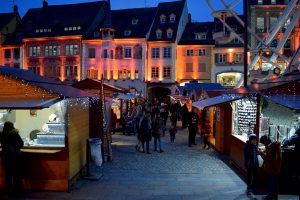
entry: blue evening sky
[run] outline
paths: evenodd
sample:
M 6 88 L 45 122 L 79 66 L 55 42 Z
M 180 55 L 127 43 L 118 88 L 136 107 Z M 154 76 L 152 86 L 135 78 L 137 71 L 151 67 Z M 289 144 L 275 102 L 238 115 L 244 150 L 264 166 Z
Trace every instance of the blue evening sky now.
M 192 21 L 211 21 L 214 19 L 210 15 L 212 11 L 208 6 L 205 0 L 187 0 L 189 12 L 192 14 Z M 42 0 L 0 0 L 0 13 L 11 12 L 13 3 L 14 1 L 18 6 L 20 15 L 22 16 L 26 13 L 29 8 L 37 8 L 42 6 Z M 157 6 L 158 2 L 162 2 L 175 1 L 173 0 L 111 0 L 111 5 L 113 10 L 117 9 L 136 8 L 148 6 L 146 7 L 152 7 Z M 66 4 L 86 2 L 97 1 L 95 0 L 47 0 L 49 5 L 60 4 Z M 220 0 L 210 0 L 214 7 L 219 8 L 223 8 L 222 4 Z M 242 1 L 241 2 L 238 6 L 234 8 L 240 14 L 243 8 Z M 227 3 L 234 1 L 232 0 L 226 0 Z

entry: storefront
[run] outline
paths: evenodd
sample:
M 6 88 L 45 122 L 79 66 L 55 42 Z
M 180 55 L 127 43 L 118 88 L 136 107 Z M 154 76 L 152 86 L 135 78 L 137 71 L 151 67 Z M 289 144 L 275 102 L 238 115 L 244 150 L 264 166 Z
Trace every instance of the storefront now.
M 22 187 L 25 189 L 33 189 L 59 191 L 68 191 L 71 184 L 75 181 L 79 174 L 84 172 L 87 164 L 87 140 L 90 134 L 89 129 L 89 111 L 90 103 L 89 99 L 93 99 L 94 103 L 98 103 L 98 97 L 47 78 L 36 75 L 30 71 L 4 67 L 0 67 L 0 128 L 2 129 L 4 121 L 11 121 L 18 130 L 20 135 L 24 142 L 22 161 L 20 168 L 22 175 Z M 1 158 L 0 156 L 0 187 L 4 188 L 4 171 Z

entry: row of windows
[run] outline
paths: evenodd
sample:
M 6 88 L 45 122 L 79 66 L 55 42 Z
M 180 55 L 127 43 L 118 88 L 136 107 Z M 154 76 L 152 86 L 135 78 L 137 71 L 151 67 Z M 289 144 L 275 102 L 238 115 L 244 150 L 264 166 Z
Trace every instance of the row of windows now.
M 45 33 L 53 31 L 50 29 L 52 28 L 47 28 L 43 29 L 36 29 L 35 32 L 37 33 L 41 33 L 45 32 Z
M 81 30 L 81 26 L 71 26 L 70 27 L 66 27 L 65 26 L 64 31 L 72 31 Z
M 175 21 L 176 15 L 175 14 L 171 14 L 169 17 L 169 19 L 170 23 L 174 23 Z M 160 17 L 160 23 L 162 24 L 166 23 L 166 17 L 163 13 Z
M 131 79 L 131 71 L 126 69 L 123 69 L 118 71 L 118 79 Z M 98 79 L 98 75 L 99 71 L 96 69 L 90 69 L 88 70 L 87 71 L 87 78 Z M 104 79 L 113 79 L 114 75 L 113 70 L 107 71 L 109 70 L 104 70 Z M 139 72 L 140 71 L 136 70 L 134 72 L 134 79 L 139 79 Z
M 186 49 L 186 54 L 184 55 L 189 56 L 206 56 L 207 54 L 206 49 L 199 49 L 194 51 L 194 49 Z
M 154 48 L 152 48 L 151 53 L 151 57 L 154 58 L 160 58 L 160 48 L 156 47 Z M 169 58 L 173 57 L 171 55 L 171 47 L 164 47 L 163 50 L 163 58 Z
M 164 66 L 163 69 L 163 78 L 171 78 L 171 67 L 169 66 Z M 155 79 L 159 78 L 159 67 L 152 67 L 151 70 L 151 77 Z
M 156 37 L 157 39 L 161 39 L 162 37 L 162 31 L 159 29 L 157 29 L 156 32 Z M 170 38 L 168 39 L 172 38 L 173 34 L 173 30 L 169 28 L 167 31 L 167 38 Z
M 201 72 L 206 72 L 207 70 L 207 63 L 203 62 L 204 63 L 198 63 L 198 70 L 196 71 Z M 189 73 L 192 72 L 194 72 L 194 68 L 193 63 L 186 63 L 186 66 L 185 71 Z
M 15 59 L 19 59 L 20 57 L 20 49 L 18 48 L 14 48 L 13 51 L 13 58 Z M 4 52 L 4 58 L 8 59 L 12 58 L 12 53 L 11 49 L 5 49 Z
M 53 77 L 57 77 L 61 76 L 61 67 L 59 66 L 47 66 L 43 68 L 44 70 L 44 76 Z M 67 77 L 73 77 L 78 76 L 78 66 L 65 66 L 64 69 L 64 76 Z M 37 66 L 33 67 L 30 67 L 27 69 L 31 70 L 36 74 L 41 75 L 41 67 Z
M 220 54 L 215 54 L 215 63 L 227 63 L 228 61 L 228 54 L 224 53 L 218 53 Z M 235 55 L 234 53 L 234 58 L 233 62 L 236 63 L 242 63 L 243 61 L 243 53 L 236 53 Z
M 60 46 L 56 46 L 48 45 L 50 46 L 45 46 L 44 53 L 45 56 L 57 56 L 61 55 L 61 48 Z M 39 46 L 32 46 L 28 48 L 28 56 L 32 57 L 41 56 L 41 47 Z M 78 45 L 73 45 L 73 44 L 71 45 L 66 45 L 65 48 L 65 55 L 78 55 Z
M 258 32 L 262 32 L 260 33 L 266 32 L 267 27 L 269 29 L 271 29 L 277 22 L 278 24 L 278 16 L 269 16 L 269 17 L 267 20 L 267 17 L 263 16 L 258 16 L 256 19 L 256 31 Z M 287 21 L 285 23 L 284 27 L 285 29 L 289 26 L 291 21 L 289 20 L 291 19 L 287 19 Z M 269 18 L 269 24 L 267 24 L 267 21 Z
M 259 5 L 263 5 L 264 4 L 264 0 L 257 0 L 257 4 Z M 275 5 L 277 3 L 276 0 L 271 0 L 271 4 Z

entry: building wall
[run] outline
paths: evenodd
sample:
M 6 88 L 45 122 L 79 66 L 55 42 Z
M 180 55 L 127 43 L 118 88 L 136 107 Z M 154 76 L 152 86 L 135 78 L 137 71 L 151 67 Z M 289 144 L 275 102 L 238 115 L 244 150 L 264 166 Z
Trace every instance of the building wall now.
M 177 72 L 176 81 L 180 83 L 183 82 L 191 80 L 196 80 L 204 82 L 211 82 L 211 72 L 213 65 L 212 59 L 213 55 L 213 46 L 195 45 L 187 46 L 189 45 L 178 45 L 177 48 L 177 57 L 176 64 Z M 206 71 L 200 72 L 198 68 L 199 63 L 206 63 Z M 193 66 L 193 72 L 187 72 L 187 64 L 192 64 Z M 199 56 L 199 52 L 198 54 L 199 49 L 204 49 L 207 55 Z M 187 50 L 193 50 L 193 56 L 187 56 Z
M 23 49 L 21 45 L 17 45 L 19 46 L 0 46 L 0 65 L 5 66 L 19 68 L 23 68 Z M 10 55 L 12 55 L 8 58 L 5 57 L 5 53 L 6 51 L 10 51 Z M 15 49 L 19 49 L 19 57 L 16 55 L 15 55 L 14 51 Z
M 81 37 L 57 37 L 55 38 L 42 38 L 28 39 L 24 39 L 24 56 L 23 54 L 24 61 L 23 63 L 24 69 L 30 69 L 34 70 L 34 72 L 43 76 L 47 76 L 64 81 L 68 81 L 79 80 L 81 72 Z M 45 46 L 60 46 L 60 55 L 52 56 L 45 56 Z M 66 55 L 66 45 L 78 45 L 77 54 L 75 55 Z M 29 51 L 29 47 L 40 47 L 40 55 L 30 56 Z
M 147 55 L 147 63 L 145 75 L 145 80 L 149 82 L 175 83 L 175 70 L 176 50 L 176 46 L 174 43 L 166 42 L 148 42 Z M 165 67 L 170 67 L 171 69 L 171 74 L 170 78 L 164 78 L 163 75 L 163 68 Z M 171 48 L 171 57 L 169 58 L 164 58 L 163 55 L 164 48 Z M 152 67 L 158 67 L 159 69 L 159 75 L 156 79 L 151 76 L 152 74 Z M 159 48 L 159 58 L 152 58 L 152 48 Z
M 217 82 L 217 75 L 222 73 L 226 73 L 230 72 L 235 73 L 235 72 L 242 73 L 244 72 L 243 61 L 239 62 L 235 62 L 235 54 L 239 54 L 239 55 L 243 56 L 243 48 L 241 47 L 231 47 L 227 48 L 214 48 L 213 55 L 213 66 L 211 76 L 211 82 Z M 221 62 L 223 63 L 218 62 L 218 55 L 220 54 L 225 54 L 226 56 L 226 62 Z
M 286 6 L 284 5 L 275 5 L 261 6 L 255 5 L 257 6 L 251 6 L 250 13 L 250 24 L 253 32 L 258 33 L 256 34 L 262 38 L 270 31 L 272 25 L 271 20 L 272 17 L 276 17 L 278 18 L 283 12 Z M 295 26 L 295 27 L 291 33 L 288 38 L 291 42 L 290 44 L 290 48 L 288 48 L 284 47 L 279 50 L 279 52 L 287 57 L 291 57 L 297 49 L 299 47 L 300 35 L 300 19 L 298 19 L 298 21 Z M 288 63 L 283 61 L 281 58 L 278 58 L 276 62 L 281 67 L 282 71 L 287 67 Z M 285 27 L 281 28 L 279 32 L 275 38 L 277 40 L 277 44 L 279 43 L 283 36 L 285 28 L 283 28 Z M 260 29 L 257 25 L 257 18 L 260 17 L 264 18 L 264 28 Z M 251 40 L 250 45 L 251 43 L 251 48 L 255 48 L 258 44 L 258 40 L 253 37 L 255 36 L 250 36 Z M 258 69 L 260 66 L 259 62 L 255 65 L 255 69 Z M 272 55 L 272 54 L 270 51 L 270 54 L 264 56 L 269 57 Z M 275 24 L 278 25 L 278 23 L 276 20 Z
M 145 69 L 146 51 L 147 46 L 145 39 L 130 39 L 116 39 L 108 41 L 96 40 L 87 40 L 83 42 L 83 73 L 81 76 L 82 79 L 89 78 L 94 78 L 101 79 L 102 73 L 105 81 L 113 85 L 119 86 L 127 89 L 134 88 L 143 93 L 145 92 L 144 73 Z M 95 48 L 96 52 L 95 58 L 89 58 L 89 48 Z M 125 48 L 131 48 L 131 58 L 125 58 Z M 96 71 L 97 76 L 91 77 L 88 71 L 92 69 Z M 104 50 L 107 50 L 108 54 L 108 58 L 103 58 Z M 122 56 L 116 54 L 121 52 L 122 52 Z M 140 54 L 137 57 L 136 53 Z

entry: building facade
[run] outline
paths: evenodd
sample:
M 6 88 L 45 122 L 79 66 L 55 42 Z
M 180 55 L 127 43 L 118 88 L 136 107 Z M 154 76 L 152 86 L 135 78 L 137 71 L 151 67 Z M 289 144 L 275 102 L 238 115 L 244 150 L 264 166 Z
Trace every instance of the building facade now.
M 47 1 L 43 0 L 42 8 L 29 9 L 21 21 L 21 27 L 16 25 L 20 21 L 16 8 L 4 25 L 2 19 L 0 26 L 1 31 L 0 64 L 6 66 L 27 69 L 39 74 L 68 83 L 72 83 L 87 78 L 91 78 L 99 80 L 103 77 L 106 82 L 151 98 L 174 94 L 178 85 L 193 81 L 206 83 L 213 82 L 219 83 L 226 88 L 233 88 L 242 79 L 244 69 L 243 50 L 243 43 L 216 18 L 213 22 L 192 22 L 191 17 L 188 13 L 187 0 L 181 0 L 159 3 L 156 7 L 112 10 L 110 6 L 110 1 L 98 1 L 86 3 L 63 5 L 48 5 Z M 285 8 L 289 1 L 279 0 L 275 1 L 259 0 L 250 0 L 249 23 L 251 27 L 260 37 L 264 37 L 270 32 L 271 28 Z M 280 51 L 289 59 L 299 46 L 300 38 L 299 24 L 298 20 Z M 242 38 L 244 29 L 233 16 L 221 16 L 231 28 Z M 255 53 L 253 50 L 259 42 L 253 37 L 249 35 L 251 55 L 249 53 L 248 64 L 252 60 Z M 270 44 L 274 46 L 281 42 L 285 30 L 284 26 Z M 280 66 L 281 72 L 287 66 L 288 62 L 279 57 L 274 63 Z M 255 65 L 255 70 L 264 68 L 267 62 L 261 59 Z M 286 24 L 293 22 L 293 9 Z M 265 57 L 272 57 L 271 52 L 262 52 Z M 239 15 L 242 21 L 244 16 Z
M 259 59 L 254 65 L 254 69 L 260 71 L 265 71 L 264 75 L 273 75 L 273 68 L 279 68 L 282 74 L 287 66 L 289 61 L 298 48 L 300 43 L 300 24 L 299 11 L 297 11 L 297 1 L 279 0 L 249 0 L 250 7 L 250 11 L 248 20 L 252 30 L 254 32 L 261 38 L 268 37 L 272 36 L 273 31 L 275 33 L 274 38 L 269 41 L 269 45 L 275 49 L 285 57 L 276 56 L 278 55 L 272 53 L 269 49 L 262 47 L 258 53 L 251 53 L 251 57 L 253 57 L 259 53 L 266 58 L 270 60 L 277 65 L 269 65 L 265 59 Z M 254 36 L 250 36 L 251 45 L 251 49 L 257 49 L 259 42 Z M 284 24 L 280 29 L 280 20 L 285 13 L 286 15 L 286 19 Z M 293 3 L 288 12 L 284 12 L 290 3 Z M 293 26 L 289 31 L 288 26 L 293 22 Z M 287 32 L 286 38 L 284 34 Z
M 213 48 L 215 43 L 212 37 L 212 33 L 214 29 L 214 22 L 209 22 L 197 23 L 189 21 L 186 26 L 184 33 L 177 47 L 176 72 L 176 81 L 182 85 L 186 83 L 191 81 L 204 82 L 211 82 L 211 74 L 213 66 Z
M 16 33 L 20 25 L 21 19 L 18 13 L 18 8 L 19 7 L 15 6 L 13 8 L 13 12 L 9 13 L 0 13 L 0 65 L 10 67 L 18 68 L 22 68 L 22 59 L 23 54 L 20 42 L 16 41 L 18 36 L 17 37 Z

